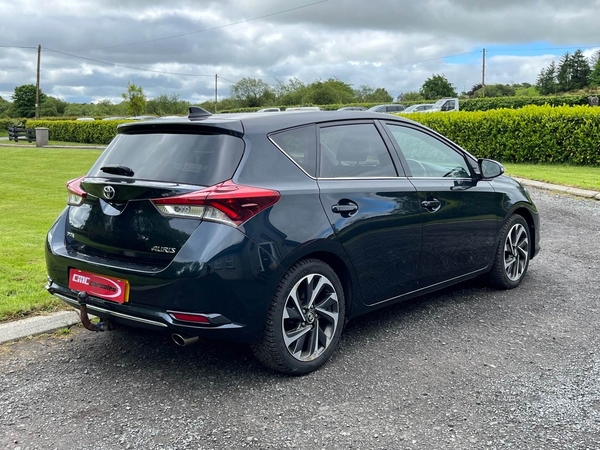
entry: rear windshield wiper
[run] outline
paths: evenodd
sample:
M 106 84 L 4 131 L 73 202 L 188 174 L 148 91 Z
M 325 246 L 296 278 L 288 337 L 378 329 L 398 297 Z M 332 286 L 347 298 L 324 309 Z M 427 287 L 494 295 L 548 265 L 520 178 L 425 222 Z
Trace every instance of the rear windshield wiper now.
M 134 175 L 134 171 L 130 168 L 126 166 L 120 165 L 107 165 L 100 168 L 101 171 L 108 173 L 117 175 L 128 176 L 130 177 Z

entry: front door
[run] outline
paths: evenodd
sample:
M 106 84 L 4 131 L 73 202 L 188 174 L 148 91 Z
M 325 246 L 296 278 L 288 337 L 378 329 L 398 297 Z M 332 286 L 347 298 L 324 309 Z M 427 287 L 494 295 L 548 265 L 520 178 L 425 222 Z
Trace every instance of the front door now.
M 423 243 L 419 266 L 419 287 L 425 287 L 478 271 L 489 266 L 493 258 L 498 221 L 501 216 L 502 195 L 495 192 L 489 182 L 474 180 L 472 168 L 463 153 L 435 135 L 408 125 L 387 123 L 388 129 L 396 142 L 410 172 L 409 179 L 417 190 L 423 227 Z
M 397 168 L 402 171 L 397 155 L 392 158 L 388 148 L 391 143 L 383 130 L 371 122 L 355 122 L 351 121 L 319 127 L 320 157 L 318 185 L 322 204 L 337 237 L 342 244 L 356 271 L 365 303 L 371 305 L 399 296 L 416 288 L 421 247 L 421 227 L 420 208 L 415 187 L 404 175 L 398 176 Z

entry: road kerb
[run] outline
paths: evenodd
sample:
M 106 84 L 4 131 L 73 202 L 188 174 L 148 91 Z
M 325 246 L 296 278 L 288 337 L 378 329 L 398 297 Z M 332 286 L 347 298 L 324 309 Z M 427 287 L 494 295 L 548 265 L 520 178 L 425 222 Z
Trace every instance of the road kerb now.
M 79 322 L 79 317 L 78 312 L 74 311 L 62 311 L 49 315 L 32 317 L 16 321 L 0 324 L 0 344 L 1 344 L 40 334 L 49 333 L 59 329 L 71 326 Z

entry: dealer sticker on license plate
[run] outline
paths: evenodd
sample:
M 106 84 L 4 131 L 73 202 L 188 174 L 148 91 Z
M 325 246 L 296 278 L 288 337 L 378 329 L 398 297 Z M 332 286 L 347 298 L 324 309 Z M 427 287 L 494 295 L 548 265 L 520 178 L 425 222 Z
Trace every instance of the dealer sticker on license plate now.
M 71 269 L 69 273 L 69 288 L 78 291 L 83 291 L 93 296 L 122 304 L 128 301 L 129 293 L 129 281 L 115 278 L 83 271 L 78 269 Z

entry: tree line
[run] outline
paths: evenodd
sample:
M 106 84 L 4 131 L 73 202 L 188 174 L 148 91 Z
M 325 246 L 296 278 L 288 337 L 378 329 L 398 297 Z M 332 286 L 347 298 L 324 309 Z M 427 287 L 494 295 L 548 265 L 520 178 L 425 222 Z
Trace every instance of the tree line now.
M 568 52 L 563 55 L 558 64 L 554 61 L 540 71 L 536 83 L 537 90 L 543 95 L 549 95 L 583 89 L 590 87 L 600 87 L 600 50 L 598 50 L 588 59 L 584 56 L 582 51 L 579 49 L 572 54 Z
M 142 87 L 132 83 L 128 83 L 126 92 L 121 94 L 123 100 L 119 103 L 115 104 L 108 100 L 101 100 L 96 103 L 69 103 L 57 98 L 45 94 L 40 90 L 39 96 L 40 100 L 40 117 L 58 117 L 62 116 L 75 117 L 83 117 L 138 116 L 146 114 L 159 116 L 185 114 L 189 111 L 190 102 L 181 99 L 178 94 L 162 94 L 153 99 L 147 99 Z M 10 102 L 0 97 L 0 117 L 15 118 L 31 118 L 35 116 L 36 87 L 32 84 L 16 86 Z
M 600 87 L 600 49 L 588 60 L 580 49 L 572 54 L 567 52 L 558 63 L 552 61 L 550 65 L 540 71 L 535 85 L 527 83 L 507 84 L 475 85 L 459 95 L 455 86 L 442 74 L 434 74 L 425 81 L 418 91 L 401 93 L 394 98 L 385 88 L 362 85 L 355 89 L 352 85 L 334 78 L 306 83 L 295 77 L 285 82 L 278 80 L 272 85 L 259 78 L 246 77 L 230 86 L 230 96 L 217 102 L 207 101 L 198 105 L 212 111 L 253 107 L 344 104 L 367 103 L 371 104 L 410 101 L 430 101 L 445 97 L 458 97 L 467 98 L 552 95 L 592 87 Z M 122 102 L 115 104 L 108 99 L 88 104 L 70 103 L 40 92 L 40 117 L 62 116 L 79 117 L 137 116 L 147 114 L 159 116 L 186 114 L 191 103 L 180 98 L 178 94 L 163 94 L 149 100 L 141 87 L 128 82 L 126 92 L 122 93 Z M 0 97 L 0 117 L 17 118 L 30 118 L 35 116 L 36 87 L 32 84 L 16 86 L 10 102 Z

